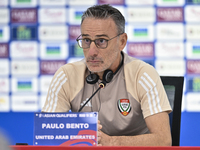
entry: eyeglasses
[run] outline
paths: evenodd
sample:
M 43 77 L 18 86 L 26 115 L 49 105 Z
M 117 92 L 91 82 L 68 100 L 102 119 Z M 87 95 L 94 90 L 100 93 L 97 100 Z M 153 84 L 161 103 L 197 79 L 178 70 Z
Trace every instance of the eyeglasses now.
M 90 45 L 93 41 L 97 47 L 98 48 L 104 49 L 107 48 L 108 44 L 108 41 L 109 41 L 117 37 L 122 34 L 124 33 L 121 33 L 116 36 L 108 40 L 107 39 L 101 38 L 93 40 L 92 40 L 88 38 L 83 38 L 79 39 L 80 36 L 83 36 L 81 35 L 75 40 L 77 41 L 80 48 L 86 48 L 84 49 L 89 48 L 90 48 Z

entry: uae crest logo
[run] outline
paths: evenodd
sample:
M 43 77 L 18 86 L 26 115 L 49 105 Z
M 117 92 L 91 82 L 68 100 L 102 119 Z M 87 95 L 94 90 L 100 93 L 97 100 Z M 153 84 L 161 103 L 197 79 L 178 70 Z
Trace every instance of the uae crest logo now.
M 130 102 L 129 99 L 122 99 L 118 100 L 118 108 L 122 115 L 127 116 L 131 110 Z

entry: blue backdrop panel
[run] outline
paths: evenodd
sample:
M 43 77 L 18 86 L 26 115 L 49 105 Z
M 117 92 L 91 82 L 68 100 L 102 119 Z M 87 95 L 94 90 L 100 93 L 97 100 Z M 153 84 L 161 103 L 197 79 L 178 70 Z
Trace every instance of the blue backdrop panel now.
M 10 112 L 8 113 L 0 113 L 0 127 L 7 135 L 10 139 L 11 144 L 14 145 L 17 143 L 28 143 L 29 145 L 33 145 L 33 133 L 34 117 L 34 113 L 24 113 Z

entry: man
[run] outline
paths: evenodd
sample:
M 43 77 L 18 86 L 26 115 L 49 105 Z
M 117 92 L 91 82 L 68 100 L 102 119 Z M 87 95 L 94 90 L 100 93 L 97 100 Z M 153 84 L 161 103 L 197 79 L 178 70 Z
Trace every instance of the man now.
M 59 69 L 55 74 L 51 83 L 45 104 L 42 112 L 66 112 L 70 110 L 77 112 L 78 110 L 85 111 L 96 111 L 99 113 L 98 136 L 98 145 L 133 146 L 157 146 L 167 146 L 171 145 L 171 138 L 168 114 L 171 110 L 167 97 L 159 76 L 153 67 L 146 63 L 137 59 L 133 58 L 122 52 L 127 42 L 127 35 L 124 31 L 125 25 L 125 19 L 119 11 L 109 5 L 99 5 L 88 8 L 82 17 L 81 28 L 81 34 L 77 39 L 79 46 L 83 48 L 85 59 L 78 62 L 66 64 Z M 84 107 L 82 107 L 91 95 L 98 89 L 99 85 L 103 87 Z

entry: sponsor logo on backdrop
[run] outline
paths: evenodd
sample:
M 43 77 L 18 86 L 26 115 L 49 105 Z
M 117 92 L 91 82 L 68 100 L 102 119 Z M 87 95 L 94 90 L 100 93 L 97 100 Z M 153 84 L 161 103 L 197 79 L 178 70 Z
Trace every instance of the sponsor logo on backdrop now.
M 195 54 L 200 54 L 200 45 L 196 46 L 194 45 L 192 48 L 192 52 Z
M 12 40 L 36 40 L 37 38 L 37 27 L 35 26 L 15 26 L 11 27 L 11 36 Z
M 80 28 L 80 26 L 69 26 L 69 39 L 72 40 L 76 40 L 74 39 L 78 38 L 78 35 L 79 37 L 81 33 Z
M 68 34 L 67 27 L 64 25 L 60 26 L 40 26 L 39 29 L 39 39 L 42 40 L 48 40 L 46 41 L 51 40 L 58 41 L 63 40 L 61 41 L 66 40 L 67 40 L 68 36 Z
M 128 13 L 127 20 L 129 22 L 153 22 L 151 23 L 155 22 L 155 9 L 152 7 L 138 8 L 132 7 L 134 8 L 129 7 L 128 9 L 127 7 L 127 15 Z
M 133 29 L 133 36 L 136 37 L 147 37 L 148 35 L 148 29 L 146 28 L 137 28 Z
M 78 46 L 78 44 L 75 44 L 74 47 L 74 56 L 77 57 L 83 57 L 84 56 L 83 49 Z
M 0 95 L 0 112 L 6 112 L 10 111 L 10 106 L 9 95 Z
M 9 79 L 7 78 L 0 78 L 0 93 L 8 93 L 9 91 Z
M 190 59 L 200 59 L 200 44 L 199 43 L 195 43 L 187 42 L 186 45 L 186 57 Z
M 53 43 L 54 44 L 48 43 L 41 43 L 40 48 L 40 57 L 43 59 L 51 59 L 51 60 L 55 59 L 53 60 L 57 59 L 55 60 L 65 59 L 67 58 L 69 54 L 68 49 L 67 43 L 57 43 L 59 44 Z
M 154 44 L 152 43 L 128 43 L 128 47 L 127 51 L 128 49 L 128 53 L 130 56 L 137 57 L 153 57 L 154 55 Z
M 5 27 L 0 27 L 0 42 L 7 42 L 8 41 L 10 36 L 9 27 L 7 26 L 3 26 Z
M 155 63 L 155 67 L 159 74 L 160 75 L 164 75 L 179 76 L 184 76 L 185 72 L 185 64 L 184 59 L 174 59 L 176 60 L 170 59 L 172 60 L 156 60 Z
M 39 22 L 42 23 L 65 23 L 67 18 L 66 15 L 66 9 L 64 8 L 40 8 L 39 11 Z
M 48 74 L 52 75 L 55 74 L 55 73 L 59 68 L 65 64 L 66 64 L 66 61 L 62 60 L 57 60 L 59 61 L 41 61 L 40 64 L 40 73 L 44 75 L 48 75 Z
M 200 94 L 198 93 L 187 93 L 186 98 L 186 111 L 191 112 L 189 111 L 195 112 L 193 111 L 198 111 L 199 113 L 200 109 Z
M 87 8 L 85 10 L 83 7 L 79 7 L 75 9 L 75 8 L 70 7 L 69 10 L 69 15 L 70 13 L 69 18 L 69 22 L 70 24 L 79 25 L 81 24 L 81 17 L 83 13 Z
M 69 5 L 76 5 L 80 6 L 85 5 L 91 5 L 89 6 L 96 5 L 97 4 L 97 0 L 89 0 L 85 1 L 81 0 L 69 0 Z
M 7 58 L 9 55 L 9 45 L 6 43 L 0 43 L 0 58 Z
M 146 26 L 140 25 L 142 26 L 137 25 L 137 26 L 128 25 L 127 28 L 129 40 L 129 41 L 133 42 L 131 41 L 154 41 L 154 29 L 153 25 Z
M 162 22 L 164 21 L 168 22 L 169 21 L 182 22 L 184 17 L 182 16 L 184 16 L 183 13 L 183 8 L 179 7 L 181 8 L 157 8 L 156 12 L 157 11 L 156 15 L 157 13 L 156 17 L 157 15 L 157 21 L 160 22 L 158 21 Z
M 4 37 L 3 36 L 3 31 L 4 30 L 0 29 L 0 38 Z
M 157 5 L 160 6 L 183 6 L 185 4 L 185 0 L 157 0 Z
M 190 25 L 186 24 L 186 38 L 189 40 L 200 40 L 200 26 L 198 25 Z
M 66 0 L 39 0 L 40 5 L 43 6 L 43 5 L 46 6 L 44 5 L 49 6 L 62 6 L 66 5 Z
M 83 57 L 84 56 L 83 49 L 79 47 L 77 43 L 71 43 L 69 49 L 70 47 L 70 50 L 71 54 L 70 52 L 71 56 L 78 57 Z
M 28 8 L 30 9 L 12 9 L 11 12 L 11 22 L 14 23 L 36 23 L 37 21 L 37 10 L 33 8 Z
M 33 7 L 37 5 L 37 0 L 11 0 L 11 6 L 14 7 Z
M 158 57 L 169 57 L 167 58 L 175 57 L 184 58 L 184 44 L 181 42 L 156 42 L 155 45 L 155 56 Z
M 81 20 L 81 17 L 83 13 L 82 11 L 75 11 L 75 20 Z
M 30 81 L 18 81 L 17 84 L 17 89 L 20 91 L 30 91 L 32 88 L 32 82 Z
M 1 8 L 0 11 L 0 23 L 3 23 L 1 24 L 5 23 L 5 24 L 9 22 L 9 17 L 10 19 L 9 14 L 9 10 L 6 8 Z M 1 6 L 1 5 L 0 4 L 0 6 Z
M 10 51 L 10 57 L 15 58 L 37 58 L 38 54 L 38 47 L 37 42 L 11 42 Z
M 186 64 L 187 62 L 187 73 L 190 74 L 200 74 L 200 60 L 187 60 Z
M 22 112 L 26 111 L 24 112 L 33 112 L 38 111 L 39 106 L 38 105 L 38 96 L 36 95 L 12 95 L 11 98 L 11 103 L 12 111 Z
M 173 23 L 164 23 L 162 24 L 157 24 L 156 31 L 157 35 L 157 39 L 160 40 L 183 40 L 184 38 L 184 31 L 183 24 Z
M 200 4 L 200 0 L 186 0 L 186 4 Z
M 0 75 L 7 75 L 5 76 L 9 75 L 9 63 L 8 59 L 0 59 Z
M 11 73 L 14 75 L 26 75 L 37 76 L 39 73 L 39 64 L 37 60 L 12 60 L 11 65 Z
M 46 54 L 50 56 L 56 55 L 54 56 L 59 55 L 61 54 L 61 50 L 60 46 L 47 46 L 46 49 Z
M 27 78 L 12 78 L 12 92 L 37 92 L 38 90 L 38 81 L 36 80 L 39 80 L 35 77 L 33 78 L 29 78 L 25 77 Z
M 154 5 L 155 4 L 154 0 L 133 0 L 135 1 L 131 0 L 127 0 L 125 1 L 126 5 L 130 6 L 128 5 Z
M 40 91 L 43 93 L 47 93 L 49 88 L 50 83 L 53 77 L 53 75 L 42 75 L 40 78 Z
M 188 78 L 188 82 L 187 91 L 192 92 L 200 92 L 200 77 L 194 77 L 192 78 Z
M 1 0 L 0 2 L 0 6 L 7 6 L 8 4 L 8 0 Z
M 185 20 L 188 22 L 200 22 L 200 6 L 186 6 L 185 9 Z
M 124 3 L 124 0 L 98 0 L 98 4 L 105 4 L 118 5 L 124 5 L 125 1 Z

